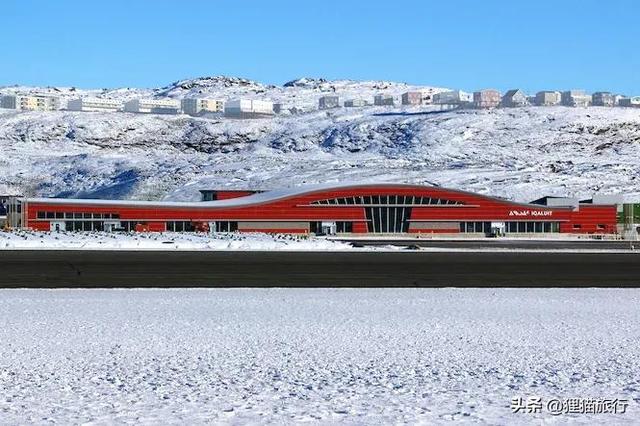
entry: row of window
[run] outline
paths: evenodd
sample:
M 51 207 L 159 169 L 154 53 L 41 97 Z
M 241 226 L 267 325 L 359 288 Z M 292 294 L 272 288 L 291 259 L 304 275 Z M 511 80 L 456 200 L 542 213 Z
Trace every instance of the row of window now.
M 444 199 L 418 196 L 392 195 L 374 195 L 372 196 L 360 196 L 346 197 L 318 200 L 311 202 L 312 205 L 461 205 L 465 203 L 458 201 Z
M 166 227 L 167 231 L 178 232 L 194 232 L 197 230 L 194 222 L 188 221 L 166 221 Z M 238 230 L 238 221 L 215 221 L 213 222 L 208 222 L 210 232 L 233 232 Z
M 64 229 L 68 231 L 101 231 L 105 230 L 104 222 L 100 221 L 75 221 L 65 221 Z M 194 232 L 197 230 L 194 222 L 188 221 L 167 221 L 165 230 L 175 232 Z M 238 230 L 238 222 L 232 221 L 219 221 L 212 223 L 211 232 L 233 232 Z M 129 232 L 135 231 L 137 225 L 147 225 L 147 222 L 129 221 L 121 221 L 117 229 Z M 348 231 L 337 231 L 340 232 L 351 232 L 350 227 Z
M 195 227 L 193 222 L 187 221 L 166 221 L 166 227 L 167 231 L 178 232 L 195 232 Z
M 506 222 L 506 232 L 550 232 L 559 232 L 559 222 Z M 573 224 L 572 229 L 577 231 L 582 229 L 582 224 Z M 596 227 L 599 230 L 606 230 L 607 226 L 604 224 L 597 224 Z
M 479 222 L 459 222 L 459 228 L 460 232 L 465 233 L 491 233 L 491 222 L 483 222 L 477 221 Z
M 65 229 L 68 231 L 104 231 L 104 226 L 103 222 L 93 221 L 77 221 L 65 221 Z
M 64 229 L 68 231 L 96 231 L 113 230 L 114 228 L 111 224 L 107 230 L 105 227 L 104 222 L 100 221 L 84 221 L 74 220 L 72 221 L 65 221 Z M 143 222 L 131 221 L 122 221 L 117 228 L 128 232 L 136 230 L 136 224 L 147 224 Z
M 212 225 L 212 229 L 209 230 L 212 232 L 233 232 L 238 230 L 238 222 L 234 221 L 215 221 Z
M 121 215 L 114 213 L 101 213 L 63 212 L 37 211 L 37 219 L 119 219 Z
M 353 230 L 353 222 L 339 221 L 335 221 L 335 233 L 351 233 Z M 324 233 L 328 230 L 323 229 L 322 222 L 320 221 L 316 221 L 314 222 L 310 222 L 310 233 L 320 234 Z M 329 230 L 330 232 L 333 230 Z
M 559 222 L 505 222 L 505 232 L 508 233 L 550 233 L 548 232 L 556 233 L 560 231 L 560 227 Z
M 559 222 L 505 222 L 504 233 L 542 233 L 559 232 Z M 473 221 L 475 222 L 459 222 L 460 232 L 465 233 L 490 233 L 493 231 L 491 222 Z

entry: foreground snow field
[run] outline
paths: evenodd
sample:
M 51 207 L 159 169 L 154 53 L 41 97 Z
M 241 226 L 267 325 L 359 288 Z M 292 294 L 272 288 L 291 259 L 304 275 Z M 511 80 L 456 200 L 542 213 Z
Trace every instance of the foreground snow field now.
M 307 421 L 360 423 L 439 422 L 454 420 L 508 424 L 524 423 L 544 418 L 562 422 L 573 420 L 586 423 L 632 423 L 638 420 L 640 347 L 639 291 L 634 289 L 564 289 L 429 290 L 353 289 L 335 290 L 249 289 L 227 290 L 0 290 L 0 420 L 1 424 L 132 422 L 146 424 L 249 423 Z M 629 400 L 626 414 L 562 415 L 511 413 L 511 398 L 539 396 L 544 402 L 553 397 L 622 398 Z
M 355 250 L 350 244 L 318 238 L 311 239 L 300 236 L 281 234 L 276 235 L 256 233 L 219 233 L 215 234 L 195 233 L 176 233 L 172 232 L 158 233 L 120 233 L 94 232 L 42 232 L 26 230 L 19 230 L 10 232 L 0 232 L 0 250 L 29 249 L 78 250 L 210 250 L 245 251 L 249 250 L 264 251 L 283 250 L 310 251 L 328 251 Z M 367 248 L 363 250 L 374 250 L 374 248 Z

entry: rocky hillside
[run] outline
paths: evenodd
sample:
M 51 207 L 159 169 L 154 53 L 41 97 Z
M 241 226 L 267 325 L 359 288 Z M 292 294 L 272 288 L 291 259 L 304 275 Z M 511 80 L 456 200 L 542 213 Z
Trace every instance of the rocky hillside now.
M 481 111 L 468 110 L 441 112 L 434 107 L 385 109 L 379 107 L 343 108 L 327 112 L 311 111 L 321 93 L 332 92 L 346 98 L 362 92 L 368 97 L 381 91 L 398 94 L 412 87 L 400 83 L 333 81 L 302 79 L 279 86 L 268 86 L 246 80 L 214 77 L 209 79 L 186 80 L 158 89 L 150 89 L 146 95 L 179 97 L 201 93 L 228 98 L 237 95 L 269 98 L 278 101 L 309 105 L 308 112 L 280 116 L 273 119 L 239 121 L 221 118 L 199 118 L 118 113 L 44 112 L 19 112 L 0 109 L 0 191 L 46 196 L 197 200 L 199 189 L 216 187 L 264 189 L 308 183 L 364 180 L 427 183 L 526 200 L 549 194 L 586 196 L 594 192 L 624 192 L 630 198 L 640 197 L 640 110 L 621 108 L 598 108 L 535 107 Z M 119 94 L 129 96 L 124 88 Z

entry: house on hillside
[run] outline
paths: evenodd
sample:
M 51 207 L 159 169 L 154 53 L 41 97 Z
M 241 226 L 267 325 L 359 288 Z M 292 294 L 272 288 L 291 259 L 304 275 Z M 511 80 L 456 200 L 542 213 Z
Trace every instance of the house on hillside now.
M 345 101 L 344 104 L 345 107 L 363 107 L 368 105 L 368 102 L 362 99 L 351 99 Z
M 411 92 L 406 92 L 401 95 L 402 105 L 421 105 L 423 100 L 423 96 L 422 92 L 414 91 L 409 91 Z
M 173 99 L 135 99 L 129 101 L 124 104 L 124 112 L 142 113 L 163 114 L 179 114 L 181 110 L 180 101 Z
M 540 106 L 550 106 L 557 105 L 561 103 L 561 93 L 557 91 L 538 91 L 535 97 L 535 105 Z
M 475 108 L 483 109 L 490 108 L 494 108 L 499 106 L 501 102 L 501 95 L 499 91 L 492 89 L 485 89 L 483 90 L 474 92 L 473 97 L 473 104 Z
M 437 93 L 433 95 L 433 103 L 437 104 L 446 105 L 467 105 L 473 102 L 473 94 L 458 90 L 453 91 L 448 91 Z
M 620 106 L 625 107 L 640 107 L 640 96 L 636 96 L 632 97 L 628 97 L 620 99 L 619 104 Z
M 190 115 L 195 116 L 207 113 L 218 113 L 223 112 L 224 106 L 224 101 L 220 99 L 189 98 L 185 98 L 181 100 L 181 105 L 183 113 Z
M 502 98 L 501 103 L 502 107 L 521 107 L 525 106 L 529 104 L 527 97 L 525 93 L 518 89 L 511 89 L 513 90 L 508 90 Z
M 616 103 L 615 97 L 612 93 L 608 92 L 595 92 L 592 96 L 592 105 L 597 106 L 613 107 Z
M 391 95 L 383 94 L 379 94 L 374 96 L 374 105 L 379 106 L 394 106 L 394 97 Z
M 425 88 L 427 89 L 422 89 L 420 92 L 422 96 L 422 104 L 430 104 L 434 103 L 434 96 L 437 91 L 436 89 L 432 88 Z
M 592 98 L 590 95 L 586 94 L 584 90 L 571 90 L 562 92 L 562 105 L 566 106 L 577 107 L 586 107 L 590 105 Z
M 254 100 L 246 99 L 233 99 L 225 103 L 224 112 L 225 117 L 245 119 L 264 118 L 272 117 L 274 114 L 273 107 L 273 103 L 269 101 Z
M 320 98 L 319 99 L 319 109 L 327 109 L 336 108 L 340 107 L 340 104 L 339 97 L 334 95 L 327 95 Z
M 67 102 L 67 110 L 73 111 L 96 112 L 116 112 L 122 110 L 123 106 L 123 102 L 117 100 L 105 98 L 100 98 L 86 97 L 84 98 L 72 99 Z

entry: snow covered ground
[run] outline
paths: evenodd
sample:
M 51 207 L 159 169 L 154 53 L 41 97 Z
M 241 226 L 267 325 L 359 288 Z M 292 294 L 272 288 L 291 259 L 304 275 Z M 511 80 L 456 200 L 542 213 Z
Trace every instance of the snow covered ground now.
M 195 233 L 176 233 L 172 232 L 158 233 L 118 233 L 96 232 L 42 232 L 26 230 L 17 230 L 10 232 L 0 231 L 0 250 L 32 249 L 55 250 L 201 250 L 229 251 L 240 250 L 272 251 L 276 250 L 293 251 L 381 250 L 386 248 L 354 248 L 350 244 L 318 238 L 306 238 L 302 236 L 252 233 L 219 233 L 215 234 Z
M 126 233 L 90 232 L 47 232 L 27 230 L 0 231 L 0 251 L 5 250 L 146 250 L 169 251 L 330 251 L 393 251 L 404 250 L 408 247 L 399 245 L 358 246 L 324 237 L 311 237 L 283 234 L 241 233 L 178 233 L 174 232 L 154 233 Z M 454 248 L 450 247 L 419 247 L 420 251 L 441 252 L 472 252 L 481 251 L 504 252 L 522 251 L 533 252 L 549 252 L 612 253 L 616 252 L 629 253 L 629 247 L 617 249 L 592 247 L 586 248 L 554 248 L 553 242 L 564 241 L 573 242 L 583 240 L 572 235 L 550 239 L 501 238 L 500 241 L 513 241 L 542 242 L 541 247 L 493 247 L 489 245 L 485 247 Z M 415 240 L 407 238 L 407 246 L 415 244 Z M 480 241 L 479 239 L 463 238 L 462 240 L 471 242 Z M 549 247 L 544 247 L 544 243 L 549 243 Z M 389 239 L 396 241 L 401 238 Z
M 294 421 L 341 422 L 352 424 L 441 423 L 451 420 L 497 424 L 523 424 L 546 419 L 554 423 L 572 421 L 589 424 L 634 424 L 639 417 L 640 318 L 637 313 L 640 296 L 638 289 L 342 289 L 218 289 L 202 290 L 1 290 L 0 300 L 0 422 L 7 425 L 32 423 L 89 424 L 134 423 L 138 424 L 267 423 L 287 424 Z M 538 396 L 545 402 L 554 397 L 621 398 L 629 400 L 626 414 L 563 415 L 511 413 L 512 398 Z
M 416 88 L 402 83 L 302 80 L 286 86 L 268 86 L 239 79 L 207 78 L 177 82 L 162 89 L 113 89 L 99 94 L 125 99 L 142 96 L 169 97 L 197 96 L 269 98 L 300 110 L 264 120 L 234 120 L 221 117 L 200 118 L 122 113 L 50 112 L 19 112 L 0 109 L 0 192 L 42 196 L 151 199 L 197 200 L 200 188 L 273 189 L 295 185 L 351 181 L 429 183 L 525 201 L 548 195 L 589 197 L 593 192 L 626 194 L 629 201 L 640 199 L 637 178 L 640 174 L 640 109 L 592 107 L 587 108 L 533 107 L 483 111 L 469 110 L 439 112 L 435 106 L 341 108 L 329 111 L 315 111 L 319 97 L 326 94 L 371 99 L 375 93 L 390 93 L 395 95 Z M 95 91 L 56 89 L 69 98 L 83 93 L 96 95 Z M 0 93 L 37 90 L 33 88 L 0 88 Z

